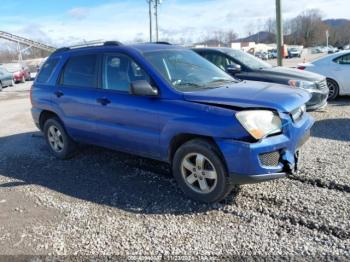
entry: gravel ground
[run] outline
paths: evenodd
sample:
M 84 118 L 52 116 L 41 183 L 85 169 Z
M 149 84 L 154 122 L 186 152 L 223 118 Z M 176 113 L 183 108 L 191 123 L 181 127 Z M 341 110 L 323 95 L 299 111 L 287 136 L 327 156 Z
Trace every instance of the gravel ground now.
M 134 255 L 128 258 L 177 259 L 230 258 L 234 256 L 279 258 L 283 256 L 313 260 L 317 257 L 336 256 L 345 261 L 350 259 L 350 97 L 342 98 L 333 103 L 323 112 L 312 112 L 316 120 L 311 139 L 303 147 L 299 174 L 285 179 L 260 184 L 240 186 L 222 203 L 207 205 L 196 203 L 183 196 L 169 173 L 169 167 L 162 163 L 90 146 L 84 146 L 76 157 L 68 161 L 59 161 L 50 155 L 42 136 L 33 125 L 29 111 L 28 89 L 30 82 L 0 92 L 0 205 L 0 254 L 15 255 L 27 254 L 62 255 Z

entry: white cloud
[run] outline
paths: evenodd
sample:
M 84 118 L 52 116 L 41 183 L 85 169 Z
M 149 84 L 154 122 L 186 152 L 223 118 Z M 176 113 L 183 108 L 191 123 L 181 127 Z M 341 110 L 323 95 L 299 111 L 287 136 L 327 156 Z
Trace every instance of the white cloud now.
M 148 7 L 146 1 L 142 0 L 137 4 L 133 1 L 119 1 L 88 8 L 82 7 L 75 7 L 62 14 L 51 16 L 34 17 L 29 19 L 34 26 L 27 27 L 28 18 L 1 15 L 0 20 L 1 30 L 14 32 L 18 32 L 25 27 L 28 32 L 34 31 L 34 36 L 53 43 L 59 46 L 85 40 L 109 40 L 132 41 L 136 38 L 148 41 Z M 275 15 L 275 0 L 254 0 L 248 1 L 234 0 L 192 1 L 164 0 L 159 11 L 160 36 L 175 39 L 192 39 L 197 40 L 201 36 L 210 34 L 219 29 L 231 29 L 243 36 L 247 33 L 248 28 L 253 31 L 260 30 L 265 20 Z M 314 8 L 320 9 L 324 13 L 326 18 L 350 18 L 350 0 L 308 0 L 290 1 L 284 0 L 283 5 L 283 16 L 288 19 L 307 9 Z
M 89 13 L 89 9 L 88 8 L 80 7 L 75 7 L 77 8 L 73 8 L 67 11 L 69 12 L 67 12 L 71 17 L 81 19 L 85 18 L 88 14 Z

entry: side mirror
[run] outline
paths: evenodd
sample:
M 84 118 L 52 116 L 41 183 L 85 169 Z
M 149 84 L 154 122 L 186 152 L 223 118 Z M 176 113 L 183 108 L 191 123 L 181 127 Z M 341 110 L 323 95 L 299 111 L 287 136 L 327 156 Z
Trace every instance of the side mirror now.
M 230 64 L 232 65 L 228 65 L 226 68 L 226 72 L 232 75 L 236 74 L 241 72 L 241 66 L 237 64 Z
M 131 93 L 129 94 L 140 96 L 158 96 L 158 89 L 154 87 L 153 87 L 145 80 L 138 80 L 131 82 L 130 88 L 129 92 Z

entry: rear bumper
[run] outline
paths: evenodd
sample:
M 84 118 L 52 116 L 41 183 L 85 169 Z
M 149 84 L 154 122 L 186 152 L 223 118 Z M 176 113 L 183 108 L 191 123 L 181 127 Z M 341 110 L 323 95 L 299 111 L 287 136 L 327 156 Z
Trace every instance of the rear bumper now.
M 261 141 L 254 143 L 230 140 L 218 140 L 216 141 L 220 148 L 226 162 L 231 184 L 239 184 L 256 183 L 280 178 L 284 177 L 288 174 L 293 173 L 297 171 L 299 150 L 303 144 L 307 141 L 310 135 L 310 129 L 314 122 L 312 118 L 305 114 L 302 120 L 297 123 L 290 122 L 282 134 L 266 138 Z M 276 164 L 268 164 L 262 160 L 262 155 L 271 153 L 278 153 Z
M 40 115 L 42 111 L 41 109 L 33 108 L 31 108 L 31 113 L 33 120 L 35 124 L 38 129 L 42 129 L 40 127 Z
M 21 75 L 14 75 L 13 77 L 14 81 L 17 81 L 15 82 L 21 81 L 23 76 Z

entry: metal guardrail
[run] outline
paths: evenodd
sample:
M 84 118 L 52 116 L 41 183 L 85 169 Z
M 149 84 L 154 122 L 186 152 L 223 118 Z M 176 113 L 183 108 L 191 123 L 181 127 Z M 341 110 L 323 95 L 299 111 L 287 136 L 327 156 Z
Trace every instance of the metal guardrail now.
M 22 44 L 26 45 L 50 52 L 52 52 L 56 50 L 56 48 L 54 47 L 49 46 L 36 41 L 31 40 L 26 38 L 15 35 L 2 31 L 0 31 L 0 38 L 2 38 L 13 42 Z

